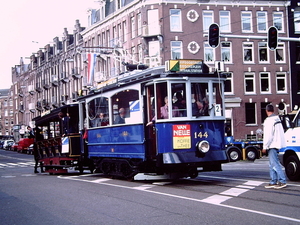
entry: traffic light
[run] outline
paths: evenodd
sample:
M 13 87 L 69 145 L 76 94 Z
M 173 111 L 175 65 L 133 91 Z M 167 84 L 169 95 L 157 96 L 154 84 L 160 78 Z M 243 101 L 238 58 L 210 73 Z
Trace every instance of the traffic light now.
M 269 28 L 268 33 L 268 46 L 270 50 L 275 50 L 277 48 L 278 38 L 278 31 L 276 27 L 273 26 Z
M 209 30 L 208 38 L 210 47 L 214 48 L 218 47 L 219 43 L 220 35 L 219 25 L 214 23 L 210 25 Z

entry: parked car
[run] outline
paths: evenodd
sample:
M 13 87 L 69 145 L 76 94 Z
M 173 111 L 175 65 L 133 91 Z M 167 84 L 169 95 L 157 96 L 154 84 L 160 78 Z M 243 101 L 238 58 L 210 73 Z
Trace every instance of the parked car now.
M 18 152 L 23 153 L 27 153 L 28 149 L 29 146 L 34 143 L 34 138 L 21 138 L 19 141 L 17 149 Z
M 4 149 L 8 150 L 9 149 L 9 145 L 10 146 L 15 142 L 12 140 L 4 140 L 3 146 L 3 150 Z
M 9 148 L 9 150 L 13 151 L 17 151 L 18 143 L 19 142 L 14 142 Z

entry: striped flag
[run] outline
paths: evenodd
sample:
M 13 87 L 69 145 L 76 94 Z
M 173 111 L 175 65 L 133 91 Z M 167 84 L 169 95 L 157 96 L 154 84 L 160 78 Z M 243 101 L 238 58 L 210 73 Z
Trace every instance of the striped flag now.
M 87 84 L 92 85 L 93 81 L 94 81 L 94 77 L 96 61 L 97 54 L 95 53 L 88 53 L 87 56 L 88 66 L 87 83 Z

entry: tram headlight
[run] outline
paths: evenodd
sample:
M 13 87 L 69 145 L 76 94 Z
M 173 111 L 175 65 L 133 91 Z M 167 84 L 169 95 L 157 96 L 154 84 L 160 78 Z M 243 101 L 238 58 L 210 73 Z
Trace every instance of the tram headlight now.
M 206 153 L 210 150 L 210 145 L 208 141 L 204 140 L 200 142 L 198 142 L 197 147 L 200 152 L 205 154 Z

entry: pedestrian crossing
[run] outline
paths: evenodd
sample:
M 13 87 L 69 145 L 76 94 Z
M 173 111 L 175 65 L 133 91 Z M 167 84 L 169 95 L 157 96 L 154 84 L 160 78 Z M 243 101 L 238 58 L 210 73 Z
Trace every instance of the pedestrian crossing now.
M 10 168 L 23 167 L 31 167 L 35 165 L 35 162 L 30 161 L 28 162 L 24 162 L 8 163 L 0 163 L 0 169 Z

